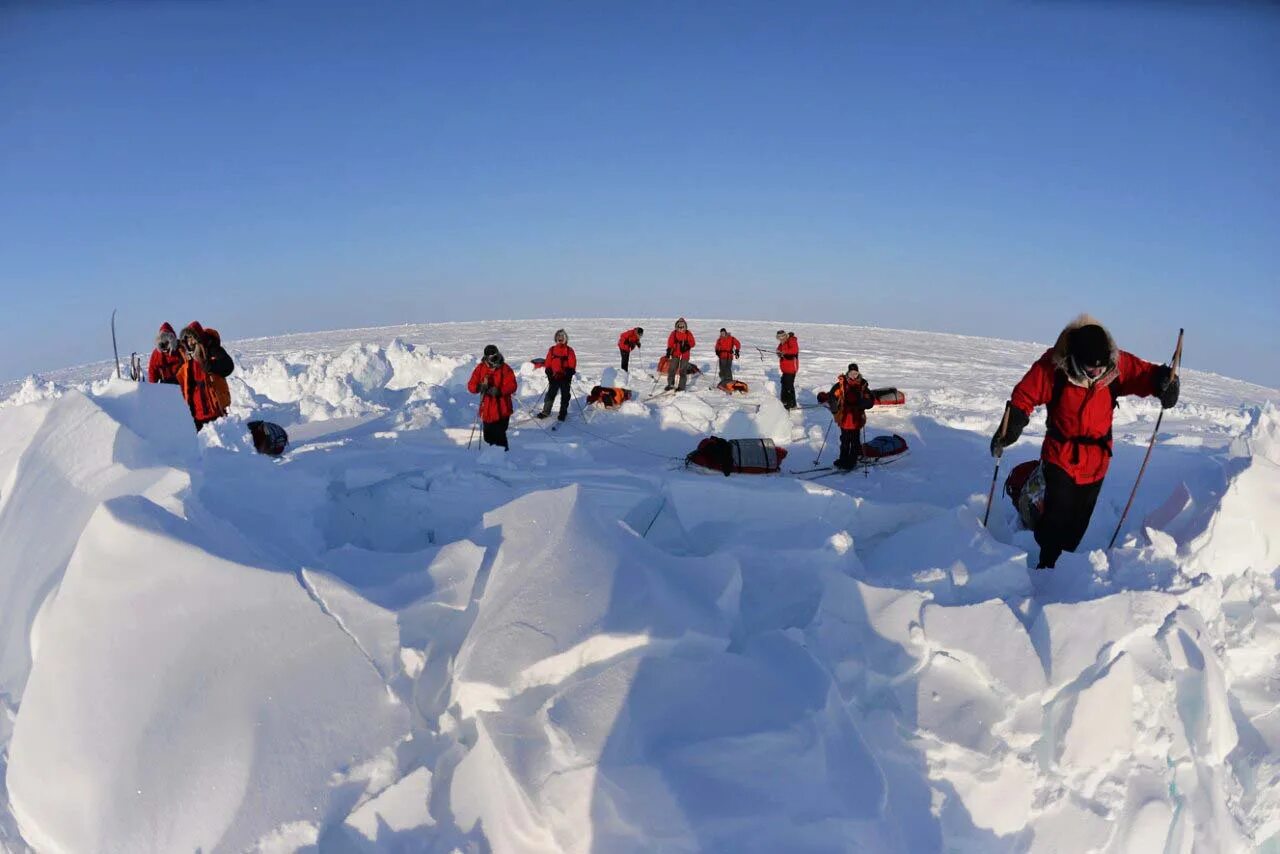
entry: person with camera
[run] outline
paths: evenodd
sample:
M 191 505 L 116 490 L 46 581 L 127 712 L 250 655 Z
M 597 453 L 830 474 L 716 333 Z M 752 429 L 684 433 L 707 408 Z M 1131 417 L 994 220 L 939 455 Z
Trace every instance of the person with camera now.
M 200 323 L 193 321 L 184 328 L 178 338 L 178 350 L 182 363 L 178 368 L 176 376 L 198 431 L 206 424 L 225 415 L 230 407 L 230 392 L 226 379 L 234 370 L 234 362 L 222 346 L 219 333 L 215 330 L 202 327 Z
M 478 415 L 483 425 L 482 435 L 485 443 L 510 449 L 506 433 L 513 410 L 512 397 L 516 393 L 517 383 L 515 373 L 505 362 L 503 356 L 495 345 L 490 344 L 484 348 L 482 361 L 475 368 L 466 386 L 470 392 L 481 396 Z

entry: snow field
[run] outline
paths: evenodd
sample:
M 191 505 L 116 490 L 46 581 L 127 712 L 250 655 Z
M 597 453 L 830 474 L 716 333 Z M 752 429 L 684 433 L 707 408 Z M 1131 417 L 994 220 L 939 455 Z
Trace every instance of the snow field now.
M 789 414 L 776 403 L 777 363 L 741 360 L 749 395 L 728 397 L 699 377 L 689 393 L 648 399 L 656 340 L 634 355 L 631 375 L 613 370 L 618 322 L 550 321 L 537 337 L 510 323 L 397 328 L 393 335 L 329 333 L 237 349 L 233 415 L 195 436 L 175 390 L 86 378 L 24 384 L 0 411 L 0 744 L 5 745 L 0 844 L 16 851 L 457 851 L 1249 851 L 1280 843 L 1280 592 L 1280 412 L 1254 387 L 1189 372 L 1117 549 L 1104 553 L 1158 411 L 1148 400 L 1127 400 L 1117 412 L 1117 457 L 1083 548 L 1048 575 L 1026 569 L 1033 542 L 1005 501 L 980 525 L 992 464 L 984 449 L 1008 390 L 1039 351 L 1032 345 L 842 327 L 801 326 L 803 404 L 851 359 L 877 384 L 903 387 L 908 405 L 871 411 L 871 431 L 904 434 L 913 454 L 887 468 L 809 483 L 784 476 L 726 478 L 676 465 L 702 434 L 769 436 L 792 451 L 785 468 L 808 468 L 830 419 L 821 408 Z M 522 357 L 540 355 L 562 324 L 580 353 L 579 395 L 597 383 L 630 385 L 642 398 L 612 412 L 578 409 L 558 428 L 528 419 L 546 382 Z M 510 452 L 465 450 L 475 409 L 461 386 L 489 339 L 504 349 L 522 381 Z M 263 416 L 287 426 L 294 444 L 279 462 L 253 455 L 242 424 Z M 773 324 L 729 324 L 746 346 L 772 339 Z M 1035 453 L 1038 417 L 1005 465 Z

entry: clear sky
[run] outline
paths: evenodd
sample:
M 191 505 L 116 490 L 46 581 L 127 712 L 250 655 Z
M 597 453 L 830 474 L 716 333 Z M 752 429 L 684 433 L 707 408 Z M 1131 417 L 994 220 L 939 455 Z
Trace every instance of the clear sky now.
M 1101 316 L 1128 350 L 1167 360 L 1179 325 L 1188 327 L 1185 364 L 1280 387 L 1280 8 L 1273 4 L 1041 0 L 1017 2 L 388 2 L 179 0 L 172 2 L 10 2 L 0 6 L 0 380 L 110 356 L 108 314 L 119 307 L 122 350 L 149 350 L 157 324 L 201 319 L 229 338 L 408 321 L 566 316 L 688 315 L 859 323 L 1046 341 L 1082 309 Z

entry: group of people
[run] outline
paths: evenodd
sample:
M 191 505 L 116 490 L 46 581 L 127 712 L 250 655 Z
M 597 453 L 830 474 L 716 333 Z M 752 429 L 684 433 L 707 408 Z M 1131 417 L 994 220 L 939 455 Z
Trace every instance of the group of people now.
M 230 407 L 230 390 L 226 379 L 234 370 L 234 362 L 223 346 L 218 332 L 193 321 L 177 333 L 169 322 L 161 324 L 147 368 L 147 382 L 178 385 L 198 431 L 206 424 L 225 415 Z

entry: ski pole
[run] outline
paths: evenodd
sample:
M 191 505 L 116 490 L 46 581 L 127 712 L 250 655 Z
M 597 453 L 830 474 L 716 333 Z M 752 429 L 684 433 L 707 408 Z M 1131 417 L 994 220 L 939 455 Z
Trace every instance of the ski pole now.
M 111 328 L 113 348 L 113 353 L 115 361 L 115 366 L 118 379 L 122 379 L 122 375 L 119 358 L 115 327 L 115 321 L 117 310 L 113 309 L 111 317 Z
M 1133 488 L 1113 534 L 1107 547 L 1108 551 L 1113 547 L 1123 526 L 1125 520 L 1134 500 L 1138 488 L 1150 458 L 1163 416 L 1163 407 L 1158 415 L 1156 423 Z M 1180 328 L 1174 353 L 1171 364 L 1170 382 L 1177 378 L 1182 352 L 1184 330 Z
M 466 448 L 469 450 L 473 439 L 474 439 L 476 428 L 480 420 L 480 415 L 479 406 L 477 406 L 477 411 L 475 420 L 473 420 L 473 424 Z M 477 445 L 478 449 L 479 445 Z
M 987 501 L 986 512 L 984 513 L 983 526 L 987 528 L 1001 461 L 1003 452 L 1003 446 L 996 448 L 996 461 Z M 999 435 L 1003 438 L 1008 423 L 1009 415 L 1009 404 L 1006 404 L 1004 413 L 999 430 Z
M 818 454 L 814 461 L 814 465 L 818 465 L 822 454 L 824 452 L 828 437 L 832 426 L 835 422 L 834 421 L 830 422 L 824 435 L 823 441 Z

